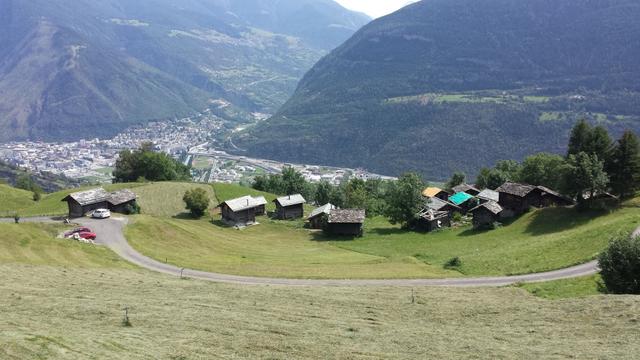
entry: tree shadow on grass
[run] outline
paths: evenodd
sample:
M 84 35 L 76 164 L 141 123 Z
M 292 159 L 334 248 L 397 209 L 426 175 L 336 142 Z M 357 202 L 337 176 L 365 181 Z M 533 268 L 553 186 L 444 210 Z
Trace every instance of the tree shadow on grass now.
M 201 220 L 199 219 L 194 217 L 188 212 L 184 212 L 173 216 L 172 218 L 174 219 L 181 220 L 193 220 L 191 221 Z
M 311 241 L 320 242 L 344 242 L 353 241 L 359 238 L 360 237 L 354 236 L 341 236 L 325 234 L 325 233 L 321 231 L 322 232 L 315 232 L 311 234 Z
M 411 231 L 405 229 L 397 228 L 372 228 L 374 229 L 369 229 L 366 231 L 379 235 L 392 235 L 405 234 L 411 232 Z
M 599 217 L 610 214 L 610 211 L 579 211 L 574 208 L 556 207 L 558 208 L 548 208 L 537 211 L 532 215 L 532 219 L 524 232 L 535 236 L 555 233 L 564 231 L 579 227 Z

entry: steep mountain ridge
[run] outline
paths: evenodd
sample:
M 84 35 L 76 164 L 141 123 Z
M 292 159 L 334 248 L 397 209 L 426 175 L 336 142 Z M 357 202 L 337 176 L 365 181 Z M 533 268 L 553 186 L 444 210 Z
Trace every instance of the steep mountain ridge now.
M 302 79 L 293 97 L 269 120 L 236 136 L 232 142 L 248 154 L 260 154 L 286 161 L 365 167 L 382 173 L 395 174 L 408 170 L 416 170 L 431 178 L 443 179 L 453 171 L 462 170 L 471 174 L 499 159 L 519 158 L 536 151 L 563 152 L 569 128 L 581 117 L 607 125 L 615 134 L 626 128 L 640 129 L 640 66 L 637 61 L 640 55 L 640 3 L 630 0 L 482 0 L 423 0 L 368 24 L 342 45 L 317 63 Z
M 78 0 L 28 1 L 0 0 L 0 131 L 0 141 L 15 139 L 73 139 L 81 136 L 108 136 L 133 123 L 185 115 L 202 110 L 206 107 L 232 107 L 247 117 L 253 112 L 274 112 L 293 91 L 298 80 L 314 62 L 369 20 L 365 16 L 348 11 L 329 0 L 242 0 L 238 1 L 208 0 L 185 0 L 178 3 L 168 0 L 145 0 L 141 1 L 109 0 L 100 1 Z M 328 31 L 305 35 L 290 19 L 297 14 L 316 19 L 311 25 L 318 29 L 325 27 Z M 334 23 L 343 24 L 339 31 L 331 31 Z

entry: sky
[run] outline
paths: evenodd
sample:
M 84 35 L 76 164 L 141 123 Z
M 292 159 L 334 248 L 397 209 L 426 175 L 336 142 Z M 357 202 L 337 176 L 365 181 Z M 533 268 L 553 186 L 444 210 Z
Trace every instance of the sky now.
M 406 5 L 418 0 L 335 0 L 340 4 L 349 9 L 363 12 L 374 18 L 377 18 L 388 14 L 397 10 Z

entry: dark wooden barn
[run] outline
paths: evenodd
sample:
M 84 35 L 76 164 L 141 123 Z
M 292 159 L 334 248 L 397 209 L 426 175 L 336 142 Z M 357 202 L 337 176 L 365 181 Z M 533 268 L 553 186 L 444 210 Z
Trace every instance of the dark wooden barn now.
M 108 202 L 110 211 L 125 214 L 129 212 L 130 208 L 135 207 L 137 201 L 137 197 L 135 193 L 127 189 L 120 190 L 110 193 Z
M 530 185 L 507 182 L 495 190 L 499 193 L 499 204 L 504 210 L 504 216 L 507 217 L 515 216 L 523 213 L 527 211 L 532 207 L 539 207 L 542 199 L 542 192 L 539 188 Z
M 561 194 L 551 189 L 547 188 L 543 186 L 536 186 L 541 192 L 541 200 L 540 207 L 565 206 L 569 206 L 576 205 L 574 201 L 568 197 Z
M 473 216 L 473 220 L 472 220 L 474 228 L 478 229 L 483 228 L 490 226 L 495 223 L 500 221 L 503 208 L 496 202 L 492 201 L 488 201 L 483 203 L 475 208 L 470 210 L 470 212 Z
M 447 227 L 451 227 L 451 218 L 448 212 L 444 211 L 436 211 L 429 209 L 425 209 L 417 215 L 417 219 L 413 227 L 418 231 L 429 232 L 435 231 Z
M 299 194 L 290 195 L 278 198 L 274 201 L 276 206 L 275 219 L 286 220 L 302 218 L 304 215 L 304 205 L 306 201 L 303 196 Z
M 363 227 L 366 216 L 365 210 L 351 209 L 340 210 L 336 209 L 331 211 L 328 218 L 326 230 L 328 234 L 346 236 L 354 236 L 358 237 L 363 235 Z
M 323 229 L 327 222 L 330 211 L 337 208 L 333 205 L 329 203 L 327 204 L 315 209 L 310 215 L 307 219 L 309 223 L 309 227 L 312 229 Z
M 229 200 L 222 203 L 219 206 L 221 210 L 222 220 L 226 223 L 233 226 L 248 226 L 256 223 L 256 217 L 264 214 L 265 212 L 266 200 L 262 197 L 245 196 L 240 198 Z
M 76 218 L 85 216 L 97 209 L 108 209 L 113 212 L 126 214 L 128 205 L 135 206 L 137 199 L 136 194 L 130 190 L 125 189 L 109 193 L 102 188 L 99 188 L 70 194 L 62 200 L 68 203 L 69 213 L 69 218 Z
M 110 194 L 101 188 L 86 191 L 73 193 L 61 200 L 67 202 L 69 211 L 69 218 L 75 218 L 82 217 L 97 209 L 109 209 L 109 202 Z

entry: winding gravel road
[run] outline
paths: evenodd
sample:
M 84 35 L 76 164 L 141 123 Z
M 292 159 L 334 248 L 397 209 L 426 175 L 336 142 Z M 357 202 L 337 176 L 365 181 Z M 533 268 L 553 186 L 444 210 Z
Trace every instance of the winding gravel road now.
M 442 279 L 413 279 L 365 280 L 325 280 L 268 278 L 237 276 L 185 269 L 157 261 L 141 254 L 129 245 L 124 235 L 124 228 L 127 224 L 127 218 L 115 218 L 104 220 L 97 220 L 84 218 L 73 220 L 81 225 L 92 228 L 98 236 L 97 243 L 108 247 L 124 259 L 143 268 L 153 271 L 175 276 L 180 276 L 214 282 L 247 285 L 315 286 L 435 286 L 458 287 L 487 287 L 504 286 L 519 283 L 533 283 L 586 276 L 598 273 L 598 266 L 596 261 L 564 269 L 548 272 L 515 276 Z M 640 228 L 633 234 L 640 235 Z

